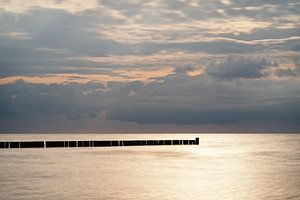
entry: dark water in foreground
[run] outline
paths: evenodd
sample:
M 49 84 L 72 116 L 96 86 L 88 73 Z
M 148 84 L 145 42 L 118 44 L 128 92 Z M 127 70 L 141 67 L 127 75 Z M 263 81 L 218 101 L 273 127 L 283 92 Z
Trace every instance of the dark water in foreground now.
M 166 135 L 118 134 L 108 135 L 84 134 L 36 135 L 0 135 L 0 140 L 27 140 L 92 139 L 182 139 L 192 139 L 196 136 L 200 137 L 200 146 L 151 146 L 129 147 L 85 148 L 31 149 L 0 149 L 0 199 L 7 200 L 14 199 L 42 199 L 46 200 L 69 199 L 129 199 L 133 200 L 156 199 L 184 200 L 199 199 L 203 200 L 224 199 L 263 199 L 278 200 L 286 199 L 293 200 L 300 199 L 300 135 L 270 134 L 249 134 L 245 135 L 233 134 L 180 134 Z

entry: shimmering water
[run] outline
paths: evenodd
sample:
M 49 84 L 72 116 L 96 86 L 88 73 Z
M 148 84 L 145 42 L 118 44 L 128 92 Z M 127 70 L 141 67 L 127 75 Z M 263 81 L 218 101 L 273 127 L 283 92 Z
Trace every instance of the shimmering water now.
M 31 200 L 36 199 L 50 200 L 65 199 L 122 199 L 134 200 L 155 199 L 170 200 L 199 199 L 203 200 L 224 199 L 243 199 L 247 200 L 260 199 L 280 200 L 285 199 L 300 199 L 300 135 L 272 134 L 182 134 L 152 135 L 146 134 L 108 135 L 85 134 L 35 135 L 0 135 L 0 140 L 29 140 L 34 139 L 38 140 L 79 139 L 146 139 L 150 138 L 161 139 L 175 139 L 200 137 L 201 144 L 197 146 L 153 146 L 131 147 L 81 148 L 33 149 L 0 149 L 0 199 L 10 200 L 25 199 Z

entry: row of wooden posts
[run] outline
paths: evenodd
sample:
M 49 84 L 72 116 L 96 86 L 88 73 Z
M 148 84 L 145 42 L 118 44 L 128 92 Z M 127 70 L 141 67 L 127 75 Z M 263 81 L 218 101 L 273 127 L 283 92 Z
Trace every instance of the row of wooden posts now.
M 101 141 L 97 140 L 75 141 L 0 141 L 0 148 L 59 148 L 82 147 L 102 147 L 125 146 L 143 146 L 166 145 L 199 145 L 199 138 L 195 138 L 194 140 L 184 140 L 180 139 L 174 140 L 103 140 Z

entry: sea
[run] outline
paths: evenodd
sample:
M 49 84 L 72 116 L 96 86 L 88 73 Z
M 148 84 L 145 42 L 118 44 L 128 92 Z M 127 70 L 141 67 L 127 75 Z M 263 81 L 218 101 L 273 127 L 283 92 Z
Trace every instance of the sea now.
M 97 140 L 114 139 L 118 140 L 145 139 L 189 139 L 200 138 L 200 145 L 182 146 L 151 146 L 107 147 L 61 148 L 29 149 L 0 149 L 0 199 L 7 200 L 72 200 L 76 199 L 85 200 L 198 200 L 300 200 L 300 134 L 0 134 L 0 141 L 53 140 Z

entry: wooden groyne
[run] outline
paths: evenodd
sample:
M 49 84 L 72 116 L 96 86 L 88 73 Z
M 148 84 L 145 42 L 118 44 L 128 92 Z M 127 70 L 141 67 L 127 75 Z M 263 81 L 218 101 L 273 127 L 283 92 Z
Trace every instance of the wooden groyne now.
M 95 140 L 79 141 L 75 140 L 69 141 L 0 141 L 0 148 L 69 148 L 76 147 L 74 148 L 83 147 L 104 147 L 127 146 L 143 146 L 166 145 L 199 145 L 199 138 L 195 138 L 194 140 L 101 140 L 103 141 Z

